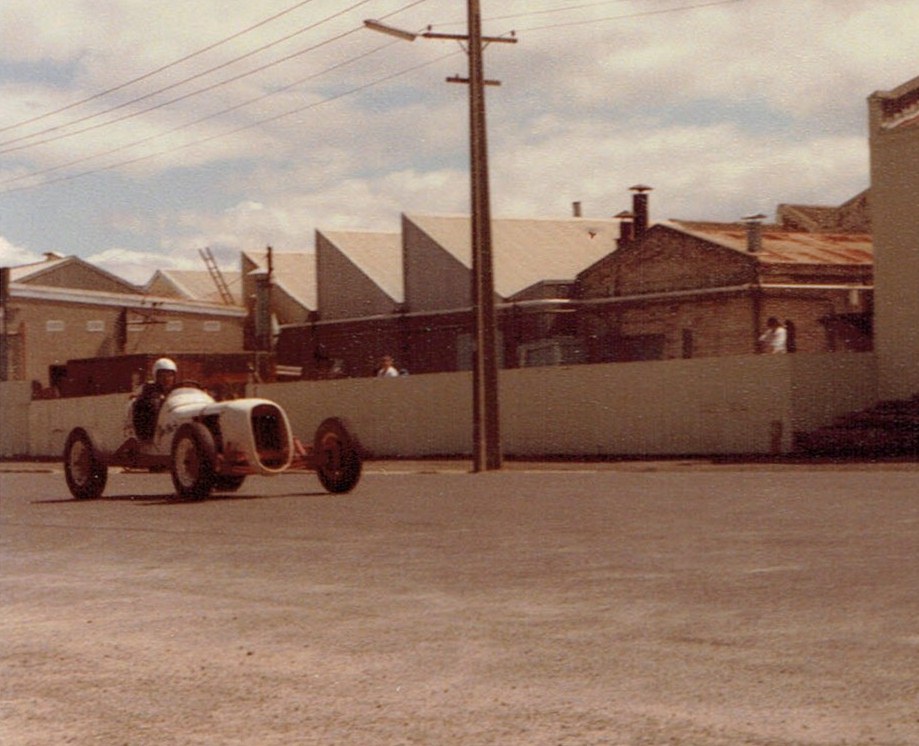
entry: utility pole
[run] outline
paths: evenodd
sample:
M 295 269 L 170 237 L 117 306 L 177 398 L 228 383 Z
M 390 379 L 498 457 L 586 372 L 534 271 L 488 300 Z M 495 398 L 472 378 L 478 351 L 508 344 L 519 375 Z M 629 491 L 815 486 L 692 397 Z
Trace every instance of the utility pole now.
M 467 0 L 467 35 L 434 33 L 430 30 L 421 34 L 423 38 L 455 40 L 467 43 L 468 78 L 448 77 L 448 82 L 469 83 L 469 95 L 472 277 L 471 291 L 474 317 L 473 417 L 473 468 L 475 472 L 500 469 L 502 465 L 498 386 L 498 363 L 496 345 L 496 316 L 495 312 L 485 98 L 485 85 L 498 85 L 497 81 L 487 81 L 484 76 L 483 49 L 486 43 L 516 43 L 516 37 L 482 37 L 480 0 Z M 411 41 L 418 35 L 373 21 L 364 21 L 368 28 Z

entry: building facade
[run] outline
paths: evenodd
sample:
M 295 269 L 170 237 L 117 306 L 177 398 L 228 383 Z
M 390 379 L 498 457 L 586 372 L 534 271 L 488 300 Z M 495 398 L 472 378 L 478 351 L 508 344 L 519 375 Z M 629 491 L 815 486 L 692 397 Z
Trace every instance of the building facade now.
M 876 274 L 877 294 L 875 320 L 876 348 L 878 358 L 880 395 L 884 398 L 906 398 L 919 393 L 919 297 L 916 292 L 919 287 L 919 76 L 890 91 L 878 91 L 868 98 L 874 236 L 876 245 Z
M 792 332 L 790 351 L 815 352 L 871 349 L 870 318 L 873 292 L 871 237 L 865 234 L 819 234 L 787 231 L 755 221 L 745 224 L 670 221 L 654 225 L 578 276 L 579 335 L 584 338 L 590 362 L 685 358 L 749 354 L 761 351 L 758 340 L 771 316 L 786 324 Z
M 184 352 L 230 353 L 241 350 L 246 313 L 244 308 L 147 295 L 134 286 L 78 258 L 50 255 L 42 263 L 11 268 L 3 305 L 3 344 L 7 379 L 32 381 L 35 392 L 51 396 L 54 380 L 68 360 L 134 354 L 170 354 Z

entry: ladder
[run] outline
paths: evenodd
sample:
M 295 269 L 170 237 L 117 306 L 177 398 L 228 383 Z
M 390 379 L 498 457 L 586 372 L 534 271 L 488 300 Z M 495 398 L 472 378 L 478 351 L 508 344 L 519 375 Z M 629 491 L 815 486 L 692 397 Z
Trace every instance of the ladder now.
M 219 293 L 224 304 L 229 305 L 234 305 L 233 296 L 220 270 L 215 261 L 212 253 L 209 247 L 203 249 L 199 249 L 199 254 L 202 258 L 209 272 L 217 287 Z

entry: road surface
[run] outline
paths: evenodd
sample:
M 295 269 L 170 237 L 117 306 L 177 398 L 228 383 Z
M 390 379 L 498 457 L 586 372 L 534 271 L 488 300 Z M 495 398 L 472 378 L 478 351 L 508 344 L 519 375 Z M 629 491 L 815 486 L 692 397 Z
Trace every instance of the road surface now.
M 62 744 L 353 745 L 495 745 L 682 744 L 687 746 L 919 744 L 919 467 L 915 463 L 850 466 L 689 463 L 513 466 L 502 472 L 469 475 L 464 464 L 372 464 L 352 495 L 328 496 L 309 473 L 250 479 L 238 494 L 195 503 L 174 502 L 169 475 L 112 473 L 105 498 L 91 502 L 72 501 L 59 466 L 0 464 L 0 742 L 7 746 Z

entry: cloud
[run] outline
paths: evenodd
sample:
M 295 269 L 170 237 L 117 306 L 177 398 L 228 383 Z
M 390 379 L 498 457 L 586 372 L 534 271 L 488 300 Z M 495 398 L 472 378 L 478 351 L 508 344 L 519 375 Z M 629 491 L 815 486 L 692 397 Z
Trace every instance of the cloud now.
M 42 260 L 41 255 L 22 247 L 15 245 L 0 235 L 0 265 L 5 267 L 23 265 L 38 262 Z
M 6 0 L 0 6 L 0 200 L 7 243 L 34 257 L 48 246 L 138 273 L 160 266 L 201 266 L 197 249 L 208 245 L 233 267 L 233 252 L 272 245 L 279 250 L 310 249 L 315 228 L 369 228 L 398 231 L 400 212 L 464 212 L 469 204 L 467 88 L 444 83 L 448 75 L 465 73 L 466 59 L 453 42 L 425 40 L 402 44 L 360 28 L 363 17 L 385 17 L 405 0 L 375 0 L 311 29 L 307 28 L 344 10 L 336 0 L 316 0 L 277 20 L 118 91 L 22 127 L 4 127 L 84 99 L 169 64 L 269 17 L 265 7 L 212 0 L 147 4 L 116 0 L 74 0 L 61 4 Z M 571 201 L 582 201 L 587 214 L 610 215 L 628 206 L 628 187 L 639 181 L 653 185 L 652 212 L 657 217 L 732 219 L 752 211 L 772 212 L 777 202 L 839 203 L 868 185 L 865 97 L 874 90 L 894 87 L 916 75 L 914 30 L 919 26 L 919 5 L 913 0 L 746 0 L 706 8 L 658 13 L 697 2 L 673 0 L 565 4 L 547 0 L 507 0 L 485 4 L 486 34 L 519 30 L 519 44 L 490 44 L 485 53 L 486 73 L 504 84 L 487 91 L 493 213 L 519 215 L 569 214 Z M 432 0 L 387 20 L 404 28 L 463 32 L 466 14 L 453 1 Z M 112 169 L 16 195 L 3 195 L 3 180 L 49 169 L 44 176 L 53 179 L 106 168 Z M 56 136 L 159 104 L 155 110 L 71 137 Z M 47 128 L 55 129 L 12 145 L 48 139 L 43 145 L 5 153 L 5 142 Z M 247 58 L 242 56 L 302 28 L 303 33 Z M 232 78 L 288 55 L 297 55 L 247 77 Z M 165 106 L 165 101 L 211 86 L 208 91 Z

